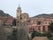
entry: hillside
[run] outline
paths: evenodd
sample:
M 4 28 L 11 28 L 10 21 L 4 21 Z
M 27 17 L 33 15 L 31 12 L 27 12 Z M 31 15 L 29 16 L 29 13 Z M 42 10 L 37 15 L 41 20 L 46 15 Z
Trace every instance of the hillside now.
M 0 16 L 6 17 L 11 15 L 8 15 L 10 14 L 4 13 L 1 9 L 0 11 Z
M 53 18 L 53 14 L 41 14 L 37 15 L 31 18 L 37 18 L 44 17 L 42 18 L 51 17 Z

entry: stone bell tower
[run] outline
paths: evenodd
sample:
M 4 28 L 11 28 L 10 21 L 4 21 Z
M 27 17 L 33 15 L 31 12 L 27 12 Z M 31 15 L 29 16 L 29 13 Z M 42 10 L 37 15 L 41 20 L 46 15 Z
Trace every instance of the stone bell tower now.
M 16 11 L 16 27 L 20 21 L 22 11 L 20 5 L 19 5 Z
M 19 5 L 16 11 L 16 18 L 19 19 L 20 19 L 20 16 L 22 11 L 20 5 Z

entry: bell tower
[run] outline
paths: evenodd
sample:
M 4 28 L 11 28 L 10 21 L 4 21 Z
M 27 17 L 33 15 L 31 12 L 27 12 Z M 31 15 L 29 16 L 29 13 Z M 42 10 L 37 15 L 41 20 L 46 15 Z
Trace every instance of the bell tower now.
M 16 12 L 16 18 L 19 19 L 20 19 L 20 16 L 22 11 L 20 5 L 19 5 Z

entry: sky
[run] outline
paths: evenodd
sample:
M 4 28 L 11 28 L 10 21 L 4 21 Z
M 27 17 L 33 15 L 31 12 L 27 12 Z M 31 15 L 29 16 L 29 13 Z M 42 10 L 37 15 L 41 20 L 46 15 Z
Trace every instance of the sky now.
M 53 13 L 53 0 L 0 0 L 0 10 L 2 10 L 6 13 L 12 15 L 10 16 L 16 17 L 16 10 L 19 5 L 20 5 L 23 13 L 25 13 L 25 12 L 29 14 L 30 18 L 31 17 L 35 16 L 39 14 L 44 14 L 42 13 L 46 14 L 50 14 Z

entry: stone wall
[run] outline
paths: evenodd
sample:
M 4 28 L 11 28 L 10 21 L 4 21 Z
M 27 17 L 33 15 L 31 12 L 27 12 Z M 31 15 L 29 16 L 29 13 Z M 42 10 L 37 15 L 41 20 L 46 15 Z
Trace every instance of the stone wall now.
M 48 40 L 48 38 L 46 37 L 35 37 L 31 40 Z
M 7 38 L 5 34 L 5 31 L 3 26 L 0 26 L 0 40 L 7 40 Z

